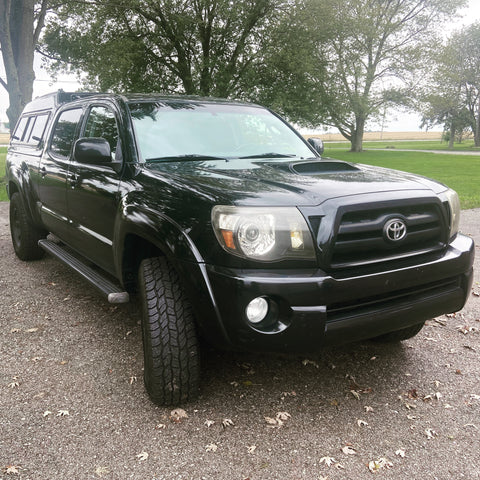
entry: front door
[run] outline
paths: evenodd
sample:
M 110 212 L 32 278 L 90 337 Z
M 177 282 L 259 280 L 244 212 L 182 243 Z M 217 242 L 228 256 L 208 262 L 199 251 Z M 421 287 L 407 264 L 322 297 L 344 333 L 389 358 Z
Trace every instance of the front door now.
M 117 212 L 117 199 L 120 176 L 110 164 L 95 165 L 78 163 L 73 157 L 69 169 L 69 177 L 67 191 L 68 214 L 70 221 L 70 245 L 91 261 L 114 274 L 113 249 L 112 250 L 115 221 Z M 105 105 L 93 105 L 88 110 L 81 137 L 100 137 L 108 140 L 112 153 L 112 160 L 121 160 L 121 144 L 118 131 L 116 117 L 112 107 Z

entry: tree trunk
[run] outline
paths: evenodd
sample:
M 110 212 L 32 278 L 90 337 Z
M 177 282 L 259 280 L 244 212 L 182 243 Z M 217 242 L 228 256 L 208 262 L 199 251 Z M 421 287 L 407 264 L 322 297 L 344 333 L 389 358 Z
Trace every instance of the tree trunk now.
M 448 148 L 449 150 L 453 150 L 456 130 L 454 123 L 454 121 L 452 121 L 450 126 L 449 137 L 449 143 Z
M 351 144 L 351 152 L 361 152 L 363 149 L 363 142 L 365 123 L 365 117 L 360 115 L 356 117 L 355 129 L 352 133 Z
M 475 127 L 474 134 L 474 141 L 475 147 L 480 147 L 480 97 L 479 97 L 477 114 Z
M 34 33 L 34 10 L 35 4 L 34 0 L 0 0 L 0 42 L 6 75 L 6 81 L 1 84 L 7 89 L 9 96 L 9 106 L 7 110 L 11 133 L 25 105 L 32 99 L 34 78 L 33 61 L 35 44 Z

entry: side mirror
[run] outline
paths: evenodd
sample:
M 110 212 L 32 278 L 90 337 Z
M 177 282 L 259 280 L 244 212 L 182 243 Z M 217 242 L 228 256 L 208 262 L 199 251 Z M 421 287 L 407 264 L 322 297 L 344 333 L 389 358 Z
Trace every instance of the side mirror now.
M 324 149 L 324 144 L 322 140 L 317 138 L 308 138 L 308 142 L 315 150 L 319 155 L 323 155 Z
M 103 138 L 92 137 L 90 138 L 81 138 L 76 141 L 74 147 L 74 160 L 80 163 L 93 164 L 104 164 L 112 162 L 111 149 L 108 141 Z

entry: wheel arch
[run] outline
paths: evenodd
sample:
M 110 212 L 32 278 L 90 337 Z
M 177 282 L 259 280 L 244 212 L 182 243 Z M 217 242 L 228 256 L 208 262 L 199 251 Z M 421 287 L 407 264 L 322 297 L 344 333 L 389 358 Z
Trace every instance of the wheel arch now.
M 177 271 L 194 310 L 197 322 L 202 331 L 206 332 L 206 336 L 212 343 L 225 346 L 230 344 L 230 339 L 224 327 L 203 259 L 190 238 L 176 222 L 152 211 L 141 211 L 137 209 L 129 209 L 130 214 L 128 218 L 124 218 L 116 232 L 115 253 L 117 276 L 128 291 L 133 292 L 137 289 L 137 273 L 143 259 L 154 257 L 166 257 Z

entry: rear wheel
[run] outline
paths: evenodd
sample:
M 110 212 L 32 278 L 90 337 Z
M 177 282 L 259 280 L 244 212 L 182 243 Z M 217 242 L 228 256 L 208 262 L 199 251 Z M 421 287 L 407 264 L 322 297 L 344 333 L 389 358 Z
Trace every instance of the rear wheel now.
M 36 227 L 31 223 L 22 198 L 20 192 L 15 192 L 12 196 L 10 202 L 10 228 L 12 241 L 15 253 L 20 259 L 25 261 L 43 258 L 45 251 L 38 246 L 38 241 L 46 236 L 46 232 Z
M 413 325 L 409 327 L 399 330 L 395 331 L 373 338 L 374 341 L 389 343 L 399 342 L 405 340 L 409 339 L 417 335 L 422 329 L 425 323 L 426 322 L 421 322 L 423 323 Z
M 160 405 L 175 405 L 192 399 L 198 394 L 200 370 L 199 349 L 192 310 L 180 283 L 177 272 L 164 257 L 145 259 L 141 264 L 139 274 L 140 293 L 142 305 L 142 330 L 144 353 L 144 380 L 146 389 L 153 402 Z

